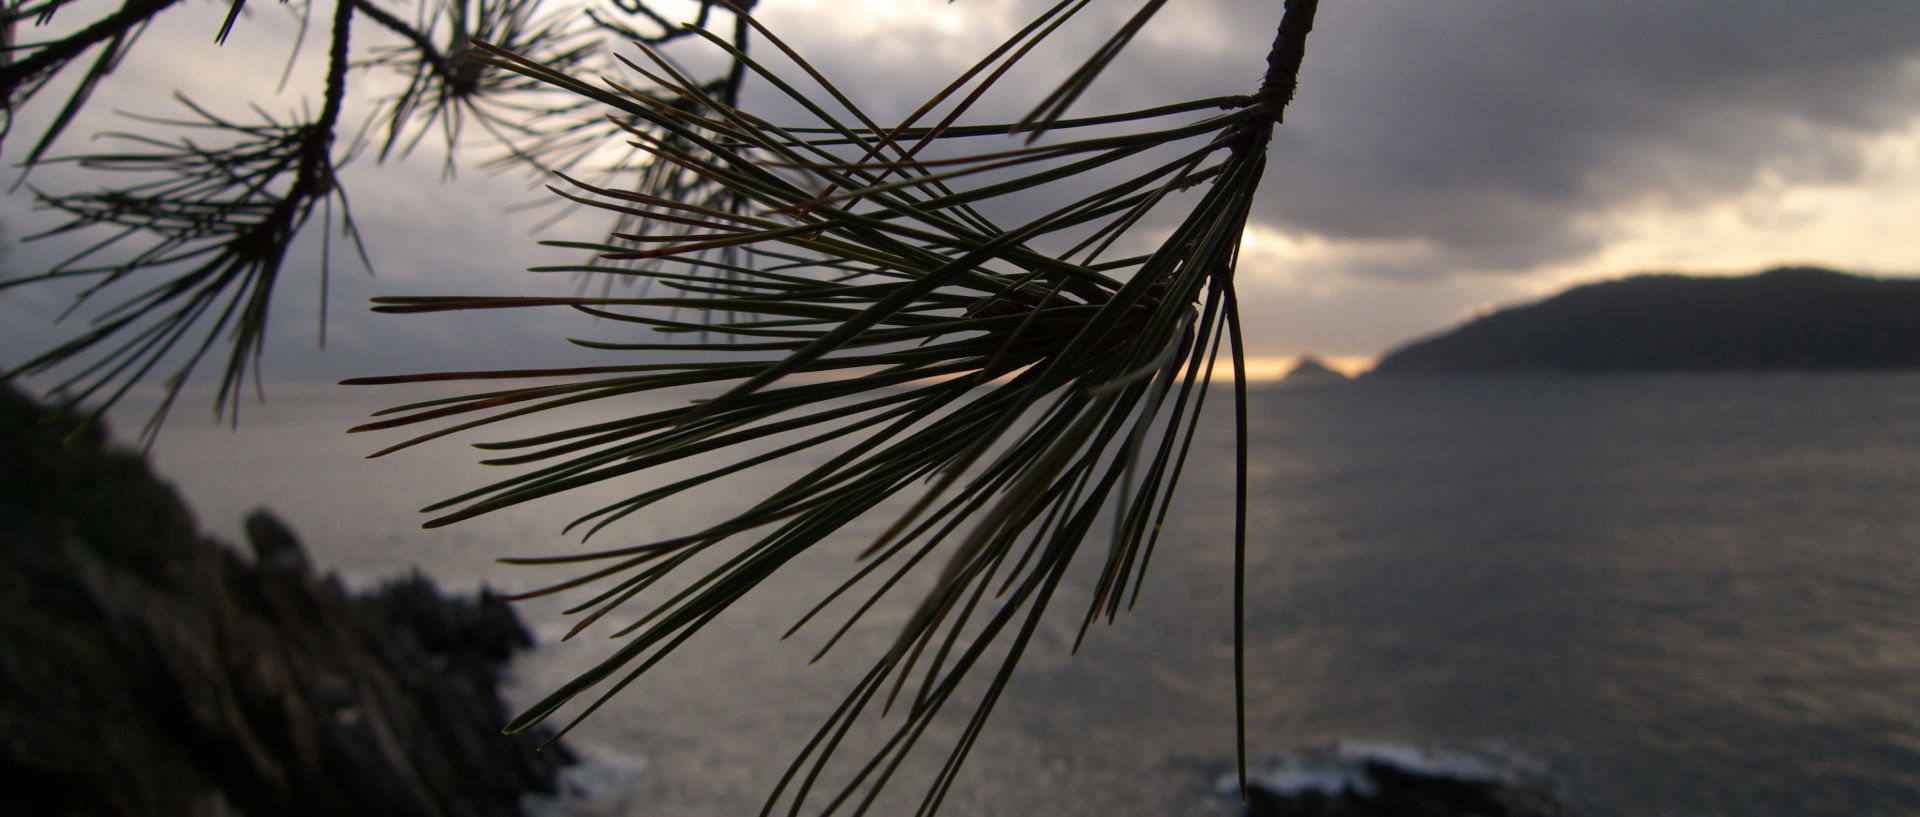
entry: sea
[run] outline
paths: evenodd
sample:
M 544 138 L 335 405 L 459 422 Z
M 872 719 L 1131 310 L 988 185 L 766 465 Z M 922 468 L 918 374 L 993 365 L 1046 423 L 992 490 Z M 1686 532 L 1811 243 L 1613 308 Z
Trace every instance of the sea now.
M 1920 374 L 1767 374 L 1395 378 L 1255 389 L 1251 396 L 1246 719 L 1253 773 L 1278 781 L 1308 753 L 1368 748 L 1454 768 L 1487 769 L 1550 791 L 1578 814 L 1594 817 L 1866 817 L 1920 814 Z M 1232 656 L 1233 427 L 1223 391 L 1215 395 L 1137 604 L 1072 649 L 1096 564 L 1077 565 L 945 800 L 941 814 L 1160 817 L 1235 815 Z M 183 413 L 164 430 L 153 455 L 214 535 L 236 541 L 244 513 L 266 505 L 301 533 L 318 565 L 360 588 L 416 570 L 453 589 L 528 590 L 573 576 L 567 568 L 505 566 L 494 559 L 621 546 L 686 532 L 783 484 L 820 455 L 802 455 L 607 529 L 585 544 L 561 528 L 577 515 L 687 471 L 646 474 L 424 531 L 419 508 L 505 476 L 465 443 L 520 434 L 486 429 L 367 460 L 404 434 L 343 434 L 377 408 L 420 398 L 416 391 L 284 387 L 245 411 L 237 432 Z M 852 608 L 842 605 L 783 641 L 789 626 L 852 571 L 886 519 L 861 520 L 746 598 L 572 729 L 565 742 L 583 758 L 560 795 L 528 803 L 544 817 L 715 817 L 759 814 L 769 792 L 858 678 L 890 643 L 926 581 L 908 582 L 816 663 L 811 658 Z M 541 643 L 511 665 L 509 697 L 526 706 L 619 647 L 598 624 L 569 641 L 564 599 L 519 603 Z M 872 814 L 911 815 L 980 694 L 968 686 L 875 804 Z M 816 813 L 899 724 L 899 714 L 861 721 L 801 813 Z M 664 405 L 652 397 L 594 409 L 634 414 Z M 578 418 L 556 415 L 525 419 L 521 429 L 551 429 Z M 118 425 L 137 428 L 138 405 Z

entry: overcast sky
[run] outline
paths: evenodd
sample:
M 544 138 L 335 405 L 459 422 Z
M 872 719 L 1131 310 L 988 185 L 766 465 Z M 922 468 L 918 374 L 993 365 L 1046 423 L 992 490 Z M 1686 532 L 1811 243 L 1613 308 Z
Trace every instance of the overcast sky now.
M 1547 294 L 1570 283 L 1645 271 L 1740 272 L 1800 261 L 1895 276 L 1920 271 L 1920 243 L 1909 236 L 1920 211 L 1920 5 L 1889 0 L 1620 0 L 1579 3 L 1532 0 L 1328 0 L 1310 39 L 1298 98 L 1279 131 L 1238 276 L 1254 354 L 1276 360 L 1307 352 L 1358 362 L 1486 309 Z M 567 290 L 567 281 L 520 272 L 525 266 L 568 261 L 526 234 L 536 215 L 503 214 L 503 204 L 535 198 L 518 179 L 488 179 L 470 169 L 454 185 L 440 182 L 438 156 L 426 149 L 407 163 L 378 167 L 362 159 L 346 179 L 380 273 L 369 279 L 350 261 L 335 268 L 327 354 L 317 354 L 316 243 L 303 245 L 275 304 L 276 332 L 268 358 L 270 381 L 320 381 L 401 370 L 580 362 L 561 338 L 594 333 L 536 317 L 378 316 L 363 312 L 364 299 L 378 294 L 539 293 Z M 1022 23 L 1041 4 L 1021 0 L 761 0 L 761 16 L 875 112 L 903 114 Z M 1173 0 L 1150 31 L 1074 110 L 1088 113 L 1254 90 L 1280 13 L 1277 0 Z M 297 95 L 273 93 L 288 24 L 283 14 L 265 3 L 224 49 L 207 43 L 221 3 L 194 17 L 170 20 L 149 35 L 77 133 L 115 127 L 109 107 L 166 115 L 173 86 L 237 114 L 248 97 L 278 112 L 300 107 Z M 58 336 L 45 327 L 68 293 L 42 289 L 0 293 L 0 363 L 15 363 Z M 1103 0 L 1006 88 L 1032 94 L 1080 59 L 1137 3 Z M 5 270 L 22 274 L 48 262 L 53 247 L 12 241 L 45 223 L 20 191 L 4 201 Z M 604 222 L 576 217 L 540 237 L 594 239 Z M 1022 94 L 1004 93 L 983 109 L 988 116 L 1015 112 Z M 56 190 L 73 176 L 52 167 L 30 180 Z M 234 92 L 235 76 L 261 79 L 250 97 Z M 311 41 L 299 70 L 312 71 L 321 49 Z

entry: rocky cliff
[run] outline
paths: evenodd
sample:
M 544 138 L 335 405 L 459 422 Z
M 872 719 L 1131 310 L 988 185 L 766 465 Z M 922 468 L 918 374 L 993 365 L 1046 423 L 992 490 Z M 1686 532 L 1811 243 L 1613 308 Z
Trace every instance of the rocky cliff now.
M 255 554 L 251 560 L 199 534 L 189 511 L 142 461 L 9 391 L 0 390 L 0 729 L 0 771 L 10 812 L 41 815 L 418 815 L 422 817 L 505 817 L 519 814 L 523 794 L 554 789 L 564 751 L 535 752 L 536 737 L 500 735 L 507 714 L 495 690 L 500 662 L 531 640 L 506 605 L 483 591 L 478 600 L 446 599 L 417 575 L 357 597 L 331 577 L 315 577 L 294 534 L 263 512 L 246 523 Z

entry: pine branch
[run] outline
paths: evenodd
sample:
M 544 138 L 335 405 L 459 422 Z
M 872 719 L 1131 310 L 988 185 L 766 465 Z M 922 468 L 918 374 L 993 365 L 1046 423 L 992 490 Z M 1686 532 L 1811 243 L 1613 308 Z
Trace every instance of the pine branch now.
M 642 362 L 585 368 L 439 372 L 348 380 L 359 385 L 474 380 L 486 390 L 393 409 L 355 431 L 430 427 L 382 453 L 562 407 L 573 409 L 646 391 L 692 390 L 687 405 L 476 445 L 503 454 L 486 462 L 528 469 L 426 508 L 437 527 L 680 462 L 695 475 L 637 493 L 574 521 L 588 536 L 694 488 L 817 446 L 838 453 L 731 519 L 664 539 L 566 556 L 506 560 L 518 564 L 580 564 L 581 575 L 521 595 L 584 592 L 575 633 L 637 604 L 616 652 L 529 709 L 509 727 L 521 730 L 575 705 L 569 730 L 787 564 L 898 495 L 906 507 L 865 550 L 862 564 L 796 626 L 865 583 L 869 597 L 822 646 L 823 653 L 911 572 L 936 574 L 889 647 L 810 742 L 768 800 L 801 809 L 851 725 L 876 708 L 904 713 L 890 739 L 824 803 L 824 812 L 864 812 L 965 680 L 985 672 L 986 688 L 921 804 L 927 814 L 940 804 L 1078 553 L 1091 549 L 1103 563 L 1081 625 L 1118 614 L 1130 584 L 1136 594 L 1170 508 L 1222 346 L 1236 386 L 1235 705 L 1239 766 L 1245 772 L 1244 590 L 1247 426 L 1245 353 L 1233 275 L 1273 129 L 1291 98 L 1316 3 L 1290 1 L 1257 93 L 1075 120 L 1058 115 L 1128 38 L 1098 52 L 1030 123 L 959 125 L 959 112 L 1085 3 L 1058 3 L 902 123 L 883 127 L 743 9 L 734 14 L 800 68 L 795 77 L 771 70 L 704 28 L 691 29 L 813 118 L 800 126 L 777 125 L 714 96 L 643 45 L 652 66 L 630 65 L 680 100 L 587 79 L 492 46 L 486 60 L 610 108 L 664 165 L 745 202 L 739 209 L 577 182 L 563 197 L 653 226 L 594 246 L 601 263 L 566 267 L 654 282 L 671 293 L 642 297 L 500 298 L 437 296 L 377 298 L 377 311 L 400 313 L 568 307 L 653 340 L 578 341 L 589 348 L 649 354 Z M 1137 156 L 1148 167 L 1010 227 L 985 217 L 1004 201 L 1090 178 Z M 915 158 L 932 142 L 1022 131 L 1097 127 L 1097 137 L 929 160 Z M 1108 260 L 1101 256 L 1178 191 L 1205 186 L 1167 238 L 1145 256 Z M 701 555 L 721 563 L 664 599 L 648 589 Z M 685 351 L 739 351 L 731 360 L 661 358 L 691 331 L 704 336 Z M 1117 521 L 1111 542 L 1091 544 L 1094 521 L 1107 513 Z M 1067 252 L 1040 252 L 1033 243 L 1073 235 Z M 931 127 L 917 122 L 945 104 L 955 110 Z

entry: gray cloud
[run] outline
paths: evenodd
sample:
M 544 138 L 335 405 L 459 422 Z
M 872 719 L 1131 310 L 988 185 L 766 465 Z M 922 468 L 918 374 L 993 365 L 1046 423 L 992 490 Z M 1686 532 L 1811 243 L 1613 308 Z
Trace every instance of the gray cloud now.
M 1869 138 L 1909 125 L 1920 110 L 1920 5 L 1864 0 L 1812 4 L 1790 0 L 1626 0 L 1608 3 L 1355 1 L 1325 4 L 1309 45 L 1299 98 L 1279 132 L 1257 219 L 1283 231 L 1356 244 L 1418 246 L 1420 253 L 1356 253 L 1337 271 L 1358 277 L 1424 278 L 1466 273 L 1516 273 L 1583 258 L 1610 240 L 1610 217 L 1635 207 L 1690 208 L 1722 202 L 1762 184 L 1853 183 L 1869 172 L 1862 155 Z M 1076 109 L 1090 113 L 1253 89 L 1280 12 L 1272 0 L 1169 4 L 1159 20 Z M 835 28 L 816 24 L 797 35 L 836 77 L 862 77 L 859 90 L 883 109 L 904 110 L 964 66 L 962 48 L 925 51 L 834 47 Z M 1044 57 L 1007 85 L 1028 95 L 1054 80 L 1136 4 L 1101 5 L 1047 46 Z M 954 37 L 985 46 L 1043 3 L 980 3 L 982 22 Z M 1000 94 L 983 107 L 981 118 L 1017 116 L 1021 94 Z
M 1348 241 L 1420 241 L 1432 248 L 1427 268 L 1387 270 L 1396 276 L 1509 271 L 1579 258 L 1603 241 L 1594 218 L 1620 207 L 1648 203 L 1685 207 L 1739 194 L 1767 173 L 1784 182 L 1850 182 L 1861 177 L 1863 138 L 1909 124 L 1920 99 L 1920 6 L 1864 0 L 1811 4 L 1782 0 L 1628 0 L 1601 4 L 1354 2 L 1326 6 L 1309 46 L 1300 99 L 1277 137 L 1260 218 L 1285 229 Z

